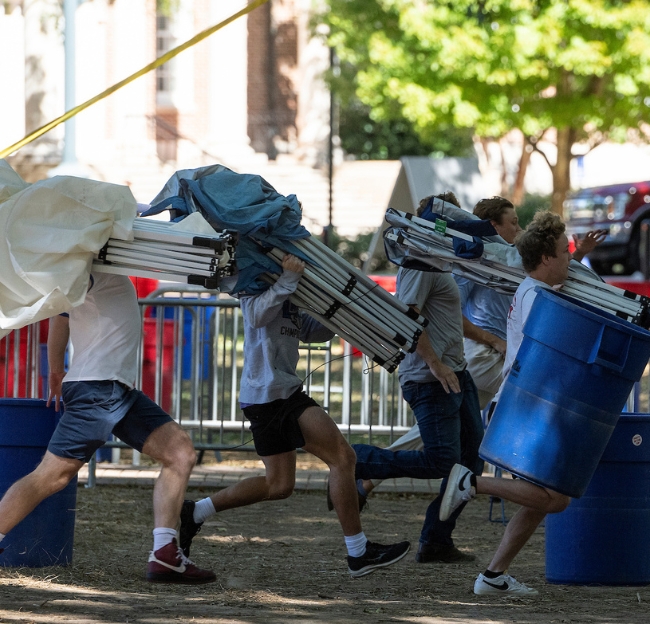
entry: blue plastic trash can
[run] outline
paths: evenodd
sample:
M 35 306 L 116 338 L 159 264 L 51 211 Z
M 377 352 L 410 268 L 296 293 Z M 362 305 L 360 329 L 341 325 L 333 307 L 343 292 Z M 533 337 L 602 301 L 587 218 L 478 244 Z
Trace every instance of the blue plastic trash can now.
M 72 560 L 75 516 L 77 479 L 75 478 L 65 489 L 43 501 L 21 522 L 9 532 L 0 545 L 5 550 L 0 555 L 0 566 L 27 567 L 39 567 L 70 564 Z M 59 418 L 53 407 L 47 408 L 45 400 L 29 399 L 0 399 L 0 497 L 4 494 L 14 482 L 28 474 L 40 463 Z
M 490 463 L 540 485 L 575 498 L 583 494 L 593 474 L 635 382 L 641 377 L 650 356 L 650 332 L 590 305 L 545 289 L 540 289 L 524 328 L 524 337 L 481 445 L 480 456 Z
M 198 367 L 197 374 L 199 378 L 205 380 L 209 378 L 210 366 L 212 355 L 212 347 L 211 328 L 212 318 L 216 308 L 212 307 L 201 308 L 195 307 L 192 311 L 188 309 L 183 310 L 183 338 L 182 361 L 182 379 L 187 380 L 192 378 L 192 363 L 195 352 L 199 353 Z M 198 323 L 198 344 L 194 343 L 193 328 L 195 323 Z
M 550 583 L 573 584 L 635 585 L 650 584 L 650 414 L 622 414 L 586 491 L 580 499 L 574 500 L 564 512 L 546 516 L 546 578 Z

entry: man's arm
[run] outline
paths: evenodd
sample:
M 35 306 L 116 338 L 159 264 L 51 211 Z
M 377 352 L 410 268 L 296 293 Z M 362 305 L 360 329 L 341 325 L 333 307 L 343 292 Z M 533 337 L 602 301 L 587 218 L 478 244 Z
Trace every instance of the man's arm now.
M 65 375 L 64 364 L 65 353 L 69 338 L 69 318 L 66 316 L 56 316 L 49 319 L 49 329 L 47 347 L 49 373 L 48 374 L 49 395 L 47 405 L 48 407 L 54 398 L 55 406 L 55 410 L 58 412 L 60 408 L 62 386 L 62 382 Z
M 305 268 L 305 263 L 295 256 L 288 254 L 283 257 L 282 265 L 283 271 L 277 281 L 263 293 L 245 298 L 246 304 L 247 321 L 253 328 L 262 328 L 275 318 L 286 300 L 296 289 Z
M 425 362 L 436 379 L 440 382 L 447 393 L 451 392 L 456 393 L 460 392 L 460 385 L 457 377 L 454 371 L 448 366 L 441 362 L 430 343 L 427 335 L 424 331 L 419 337 L 416 352 Z M 418 314 L 420 313 L 416 306 L 411 305 L 410 307 L 415 310 Z
M 463 315 L 463 332 L 465 337 L 482 344 L 490 346 L 502 355 L 505 355 L 506 349 L 506 341 L 495 335 L 477 326 L 470 321 Z

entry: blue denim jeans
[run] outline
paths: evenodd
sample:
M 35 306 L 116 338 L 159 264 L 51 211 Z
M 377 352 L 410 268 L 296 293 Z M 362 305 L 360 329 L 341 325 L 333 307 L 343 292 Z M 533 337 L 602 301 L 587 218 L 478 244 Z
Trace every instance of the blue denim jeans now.
M 424 447 L 423 451 L 393 451 L 364 444 L 352 445 L 357 455 L 356 477 L 363 479 L 381 479 L 405 477 L 423 479 L 442 478 L 441 492 L 428 507 L 420 539 L 421 544 L 454 544 L 451 535 L 463 505 L 447 521 L 441 522 L 438 517 L 441 499 L 446 487 L 448 474 L 455 463 L 461 463 L 480 475 L 484 464 L 477 454 L 483 435 L 483 427 L 476 387 L 468 371 L 457 373 L 461 389 L 459 393 L 446 393 L 440 382 L 422 383 L 407 382 L 402 387 L 404 397 L 412 409 L 418 424 Z

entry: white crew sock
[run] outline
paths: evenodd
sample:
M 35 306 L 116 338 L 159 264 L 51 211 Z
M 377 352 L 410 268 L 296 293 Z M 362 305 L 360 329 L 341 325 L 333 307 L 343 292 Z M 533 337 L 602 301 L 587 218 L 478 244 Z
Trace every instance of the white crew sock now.
M 153 528 L 153 534 L 154 542 L 153 551 L 155 552 L 170 543 L 177 538 L 177 530 L 163 527 Z
M 209 497 L 196 502 L 193 514 L 194 522 L 198 523 L 202 523 L 208 518 L 216 513 L 214 506 L 210 498 Z
M 363 531 L 353 536 L 344 536 L 346 546 L 348 551 L 348 555 L 352 557 L 360 557 L 365 553 L 366 549 L 367 539 Z
M 4 538 L 5 536 L 6 538 L 6 534 L 4 534 L 0 533 L 0 543 Z

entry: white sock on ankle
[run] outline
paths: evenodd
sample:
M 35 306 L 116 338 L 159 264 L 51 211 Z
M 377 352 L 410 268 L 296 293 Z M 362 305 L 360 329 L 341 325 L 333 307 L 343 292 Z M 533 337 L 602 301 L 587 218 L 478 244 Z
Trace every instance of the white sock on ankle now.
M 4 534 L 0 533 L 0 543 L 3 540 L 6 535 L 7 534 Z
M 210 498 L 209 497 L 196 502 L 193 514 L 194 521 L 197 523 L 202 523 L 208 518 L 216 513 L 214 506 Z
M 153 534 L 154 542 L 153 551 L 155 552 L 161 548 L 172 542 L 172 540 L 177 538 L 177 530 L 163 527 L 153 528 Z
M 363 531 L 358 534 L 353 536 L 344 536 L 346 546 L 348 551 L 348 555 L 352 557 L 359 557 L 363 555 L 366 551 L 366 547 L 367 539 Z

